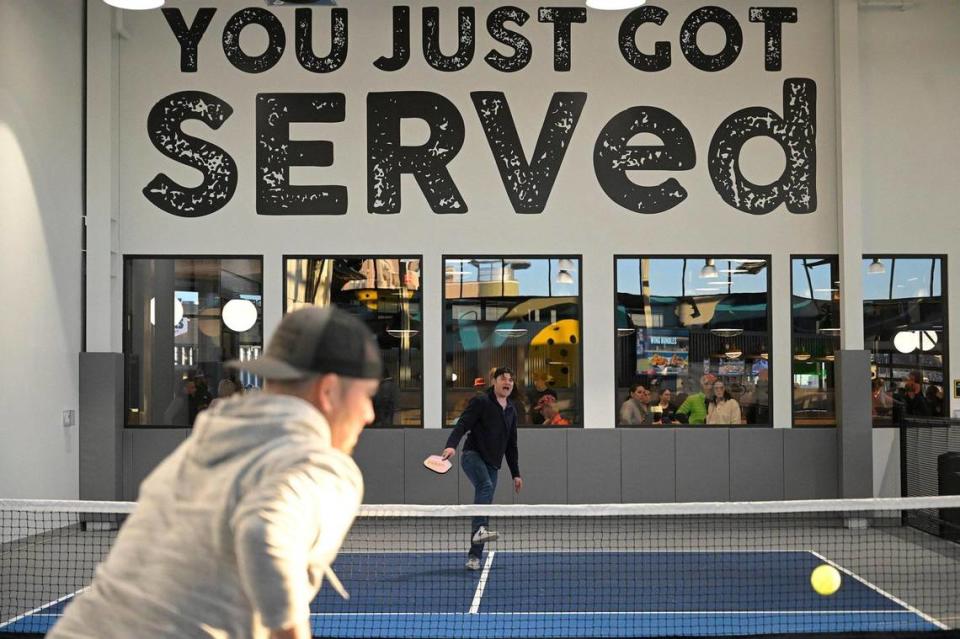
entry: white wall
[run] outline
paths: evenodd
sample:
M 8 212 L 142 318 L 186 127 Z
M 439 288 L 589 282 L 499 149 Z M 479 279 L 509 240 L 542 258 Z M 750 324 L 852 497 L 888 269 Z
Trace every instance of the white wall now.
M 901 253 L 948 254 L 949 379 L 954 379 L 960 360 L 960 297 L 956 292 L 960 282 L 960 254 L 957 250 L 960 233 L 960 178 L 960 122 L 955 111 L 960 101 L 960 37 L 960 4 L 951 0 L 920 0 L 909 10 L 861 8 L 860 23 L 862 98 L 864 251 L 870 253 Z M 890 465 L 896 465 L 899 473 L 899 457 L 887 454 L 889 436 L 875 435 L 875 489 L 880 495 L 899 494 L 899 483 L 889 482 Z M 951 399 L 951 410 L 960 410 L 960 400 Z
M 833 4 L 828 0 L 768 3 L 799 8 L 799 23 L 784 25 L 783 70 L 764 71 L 763 25 L 748 22 L 749 1 L 731 0 L 719 3 L 736 16 L 745 37 L 741 56 L 731 67 L 713 74 L 694 68 L 680 52 L 679 29 L 688 14 L 705 3 L 681 0 L 664 5 L 671 12 L 664 26 L 644 25 L 639 38 L 646 52 L 660 39 L 671 42 L 673 62 L 668 70 L 648 74 L 629 67 L 617 49 L 618 26 L 627 13 L 590 11 L 587 24 L 573 25 L 572 72 L 553 71 L 553 26 L 537 22 L 537 2 L 518 3 L 533 16 L 520 30 L 533 44 L 533 62 L 517 73 L 494 72 L 482 59 L 495 44 L 484 29 L 487 13 L 503 3 L 486 1 L 462 3 L 477 7 L 478 34 L 475 61 L 465 70 L 448 74 L 430 69 L 421 55 L 420 8 L 432 2 L 411 2 L 412 58 L 406 69 L 393 73 L 376 70 L 371 61 L 390 53 L 391 3 L 349 3 L 349 55 L 343 68 L 322 76 L 300 69 L 293 49 L 293 7 L 274 8 L 287 33 L 287 50 L 277 66 L 261 74 L 242 73 L 227 62 L 220 42 L 227 18 L 250 2 L 232 0 L 205 4 L 219 8 L 199 47 L 199 72 L 181 73 L 178 43 L 158 11 L 124 15 L 128 38 L 119 47 L 120 249 L 125 254 L 263 254 L 265 262 L 265 327 L 268 333 L 280 316 L 282 254 L 397 253 L 424 254 L 424 325 L 425 424 L 440 427 L 441 359 L 440 286 L 441 254 L 582 254 L 585 422 L 588 427 L 612 428 L 614 424 L 613 254 L 772 253 L 773 293 L 775 425 L 790 425 L 789 254 L 837 252 L 833 34 Z M 808 215 L 791 215 L 784 206 L 766 215 L 750 215 L 726 205 L 714 189 L 706 167 L 710 140 L 721 121 L 740 109 L 762 105 L 782 114 L 783 81 L 796 76 L 817 82 L 818 210 Z M 395 215 L 369 215 L 366 210 L 366 96 L 369 91 L 433 90 L 455 103 L 465 121 L 466 143 L 449 168 L 470 209 L 463 215 L 431 213 L 413 179 L 403 178 L 403 211 Z M 255 208 L 255 99 L 259 92 L 344 92 L 347 100 L 346 123 L 302 126 L 300 136 L 334 142 L 335 165 L 309 171 L 306 184 L 343 184 L 349 188 L 349 211 L 343 216 L 259 216 Z M 605 196 L 594 175 L 592 156 L 598 133 L 613 115 L 633 105 L 653 105 L 676 115 L 690 131 L 698 154 L 695 169 L 674 174 L 690 194 L 686 201 L 664 214 L 643 215 L 621 208 Z M 226 208 L 205 217 L 186 219 L 166 214 L 149 203 L 140 190 L 160 171 L 188 187 L 199 183 L 199 173 L 162 156 L 147 138 L 146 121 L 151 108 L 169 93 L 201 89 L 229 102 L 235 112 L 217 131 L 193 121 L 184 130 L 225 148 L 237 162 L 240 176 L 236 193 Z M 477 90 L 506 92 L 526 154 L 530 155 L 553 91 L 586 91 L 589 97 L 544 214 L 520 216 L 512 211 L 468 93 Z M 742 154 L 745 174 L 760 183 L 772 180 L 785 164 L 779 148 L 765 140 L 749 143 Z M 455 7 L 440 5 L 445 52 L 454 45 Z M 317 8 L 315 40 L 320 54 L 329 50 L 328 12 Z M 243 33 L 248 53 L 260 53 L 267 43 L 262 30 L 254 26 Z M 710 52 L 720 50 L 719 26 L 702 30 L 701 45 Z M 167 6 L 182 8 L 187 22 L 192 22 L 198 3 L 173 0 Z M 634 176 L 638 183 L 653 185 L 669 176 L 663 172 Z M 564 0 L 552 4 L 582 7 L 580 0 Z M 403 131 L 416 141 L 420 127 Z
M 6 303 L 0 317 L 0 497 L 75 498 L 78 492 L 78 461 L 77 428 L 62 427 L 61 411 L 78 407 L 77 360 L 81 345 L 80 269 L 82 114 L 82 3 L 71 0 L 3 0 L 0 4 L 0 140 L 0 298 Z

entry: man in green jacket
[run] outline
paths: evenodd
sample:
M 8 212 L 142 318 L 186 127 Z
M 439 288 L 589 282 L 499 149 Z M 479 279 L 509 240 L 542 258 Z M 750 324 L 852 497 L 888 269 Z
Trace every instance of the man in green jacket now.
M 707 413 L 707 400 L 712 391 L 712 387 L 717 378 L 712 373 L 707 373 L 700 377 L 701 392 L 689 395 L 677 410 L 676 415 L 688 415 L 687 424 L 705 424 Z

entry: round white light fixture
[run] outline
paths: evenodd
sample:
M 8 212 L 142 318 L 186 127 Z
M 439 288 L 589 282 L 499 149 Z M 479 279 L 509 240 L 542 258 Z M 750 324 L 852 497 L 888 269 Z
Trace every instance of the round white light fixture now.
M 575 283 L 575 282 L 572 276 L 568 271 L 564 270 L 560 270 L 556 278 L 556 284 L 571 285 Z
M 867 270 L 869 274 L 875 275 L 876 274 L 884 274 L 886 271 L 885 267 L 878 258 L 874 258 L 869 266 Z
M 702 278 L 706 279 L 717 278 L 719 274 L 714 264 L 714 259 L 707 259 L 704 267 L 700 270 L 699 275 Z
M 165 0 L 104 0 L 105 3 L 116 8 L 134 10 L 146 10 L 159 8 L 164 5 Z
M 623 10 L 636 8 L 645 4 L 646 0 L 586 0 L 586 5 L 588 8 L 602 10 Z
M 258 316 L 256 307 L 251 301 L 243 299 L 232 299 L 225 304 L 222 310 L 222 319 L 225 325 L 230 329 L 238 333 L 244 332 L 253 327 L 257 320 Z
M 174 318 L 173 323 L 175 326 L 179 324 L 183 318 L 184 314 L 184 309 L 182 303 L 178 298 L 174 298 Z M 155 307 L 156 303 L 155 298 L 150 298 L 149 307 L 150 325 L 156 325 L 156 314 Z
M 566 258 L 561 258 L 558 262 L 558 266 L 559 270 L 566 271 L 573 271 L 575 267 L 572 259 Z

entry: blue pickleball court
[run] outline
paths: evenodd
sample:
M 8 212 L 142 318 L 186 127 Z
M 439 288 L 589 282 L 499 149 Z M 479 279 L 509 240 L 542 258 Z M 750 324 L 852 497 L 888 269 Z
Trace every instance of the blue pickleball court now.
M 462 552 L 342 553 L 333 567 L 352 596 L 346 602 L 327 586 L 311 605 L 313 632 L 316 637 L 517 637 L 639 637 L 767 634 L 930 631 L 945 626 L 852 573 L 844 574 L 841 590 L 829 597 L 818 596 L 809 585 L 809 574 L 823 559 L 809 551 L 724 552 L 524 552 L 496 551 L 485 554 L 482 571 L 465 571 Z M 0 632 L 40 631 L 51 626 L 70 602 L 70 595 L 0 625 Z

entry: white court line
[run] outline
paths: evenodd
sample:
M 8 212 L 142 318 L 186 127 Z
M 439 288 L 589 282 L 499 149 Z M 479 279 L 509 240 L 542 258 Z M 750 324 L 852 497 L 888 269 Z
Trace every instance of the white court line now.
M 478 614 L 481 600 L 496 551 L 490 551 L 486 560 L 469 610 L 469 614 Z
M 603 615 L 640 616 L 649 616 L 662 615 L 669 616 L 698 615 L 702 616 L 711 615 L 725 616 L 740 615 L 838 615 L 861 614 L 908 615 L 916 614 L 908 610 L 832 610 L 814 611 L 782 610 L 768 611 L 744 610 L 742 611 L 622 611 L 618 612 L 604 611 L 592 611 L 516 612 L 491 612 L 482 614 L 489 616 L 544 616 L 548 615 L 571 616 Z M 448 612 L 370 612 L 368 613 L 311 613 L 311 617 L 389 616 L 461 616 L 478 613 Z
M 915 607 L 896 597 L 849 570 L 827 558 L 816 551 L 810 550 L 809 552 L 823 561 L 858 581 L 883 596 L 889 599 L 932 624 L 943 630 L 950 629 L 946 625 Z
M 36 615 L 40 612 L 75 596 L 83 592 L 87 588 L 85 587 L 73 593 L 64 596 L 56 600 L 43 605 L 0 624 L 0 629 L 13 624 L 27 617 Z

